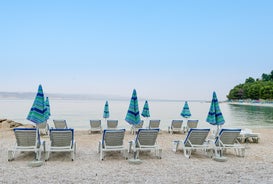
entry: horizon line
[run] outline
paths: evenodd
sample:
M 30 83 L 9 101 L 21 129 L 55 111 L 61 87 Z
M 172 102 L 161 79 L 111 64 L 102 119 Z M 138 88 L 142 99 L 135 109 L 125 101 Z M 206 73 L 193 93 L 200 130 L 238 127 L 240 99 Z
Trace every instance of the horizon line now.
M 76 93 L 72 94 L 60 93 L 45 93 L 48 95 L 44 95 L 51 98 L 52 99 L 75 100 L 128 100 L 132 97 L 121 96 L 108 94 L 110 95 L 100 94 L 86 94 Z M 32 99 L 36 96 L 36 92 L 10 92 L 0 91 L 0 99 Z M 187 101 L 192 102 L 198 101 L 196 102 L 206 102 L 211 100 L 197 99 L 186 100 L 184 99 L 176 99 L 156 98 L 148 99 L 141 97 L 137 98 L 141 101 L 146 101 L 144 100 L 153 101 L 179 101 L 183 102 Z

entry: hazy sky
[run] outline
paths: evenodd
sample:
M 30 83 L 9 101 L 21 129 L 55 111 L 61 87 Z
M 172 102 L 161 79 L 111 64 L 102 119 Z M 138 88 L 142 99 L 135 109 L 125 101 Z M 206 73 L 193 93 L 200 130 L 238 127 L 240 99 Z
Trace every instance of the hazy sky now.
M 246 0 L 185 1 L 181 0 L 163 1 L 156 0 L 146 1 L 106 1 L 73 1 L 63 0 L 17 1 L 0 1 L 0 61 L 1 65 L 0 82 L 0 91 L 25 92 L 36 92 L 39 84 L 42 84 L 46 93 L 107 94 L 125 96 L 131 96 L 132 90 L 136 89 L 139 97 L 150 99 L 154 98 L 186 100 L 195 99 L 203 99 L 208 100 L 212 98 L 212 92 L 216 90 L 219 100 L 225 100 L 229 90 L 249 77 L 260 78 L 263 73 L 270 73 L 273 68 L 273 1 L 269 0 L 256 1 Z

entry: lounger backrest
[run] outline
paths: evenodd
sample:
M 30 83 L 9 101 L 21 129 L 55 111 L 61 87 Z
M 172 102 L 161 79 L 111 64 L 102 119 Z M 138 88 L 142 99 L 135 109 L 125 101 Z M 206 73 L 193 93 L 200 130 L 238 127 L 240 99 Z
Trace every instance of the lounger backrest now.
M 181 128 L 182 126 L 183 120 L 172 120 L 172 127 L 175 128 Z
M 185 146 L 198 145 L 202 145 L 205 141 L 210 131 L 210 129 L 205 129 L 191 128 L 187 135 L 186 139 L 184 140 L 184 144 Z
M 221 129 L 219 133 L 219 137 L 218 135 L 215 141 L 215 144 L 218 146 L 220 142 L 221 141 L 224 145 L 226 144 L 230 144 L 230 145 L 235 143 L 237 139 L 238 136 L 240 135 L 241 129 Z
M 101 120 L 90 120 L 90 124 L 91 128 L 96 128 L 101 127 Z
M 139 124 L 133 126 L 136 128 L 142 128 L 143 126 L 143 120 L 141 120 Z
M 40 139 L 39 130 L 35 128 L 14 128 L 14 131 L 16 139 L 17 146 L 25 147 L 29 147 L 31 146 L 36 147 L 34 146 L 38 147 L 40 143 Z
M 123 142 L 125 134 L 125 129 L 109 130 L 105 129 L 103 132 L 102 139 L 103 146 L 122 146 L 123 144 Z
M 50 129 L 50 136 L 51 146 L 54 147 L 65 147 L 72 146 L 74 141 L 74 129 Z
M 135 142 L 136 142 L 138 147 L 141 145 L 142 146 L 151 146 L 155 145 L 157 137 L 159 130 L 160 129 L 139 129 L 137 134 Z
M 150 130 L 151 129 L 155 128 L 159 128 L 160 122 L 160 120 L 150 120 L 149 125 Z
M 38 123 L 37 122 L 36 127 L 40 129 L 44 129 L 47 128 L 47 122 L 42 122 L 44 123 Z
M 107 128 L 117 128 L 118 124 L 118 120 L 107 120 Z
M 64 129 L 68 128 L 67 125 L 66 120 L 53 120 L 54 124 L 56 129 Z
M 200 120 L 188 120 L 187 123 L 187 127 L 190 128 L 197 128 L 198 122 Z

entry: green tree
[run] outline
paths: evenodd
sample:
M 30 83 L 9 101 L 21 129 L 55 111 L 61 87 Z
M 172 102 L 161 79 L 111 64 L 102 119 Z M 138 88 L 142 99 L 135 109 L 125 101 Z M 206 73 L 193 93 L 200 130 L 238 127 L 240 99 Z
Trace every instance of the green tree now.
M 258 100 L 260 97 L 260 86 L 258 85 L 251 85 L 248 92 L 248 95 L 250 99 Z
M 260 92 L 261 99 L 272 99 L 273 95 L 273 87 L 269 85 L 265 86 L 261 88 L 261 94 Z
M 271 77 L 271 75 L 263 73 L 262 76 L 262 80 L 265 81 L 270 81 Z
M 273 97 L 273 69 L 270 74 L 267 74 L 263 73 L 261 77 L 261 79 L 257 79 L 255 80 L 254 78 L 250 77 L 246 79 L 244 84 L 240 84 L 235 86 L 234 88 L 230 90 L 228 95 L 227 96 L 228 99 L 256 99 L 254 100 L 262 99 L 266 99 L 264 100 L 271 99 L 272 101 Z
M 251 77 L 250 77 L 244 81 L 246 82 L 244 83 L 254 83 L 255 81 L 255 79 Z

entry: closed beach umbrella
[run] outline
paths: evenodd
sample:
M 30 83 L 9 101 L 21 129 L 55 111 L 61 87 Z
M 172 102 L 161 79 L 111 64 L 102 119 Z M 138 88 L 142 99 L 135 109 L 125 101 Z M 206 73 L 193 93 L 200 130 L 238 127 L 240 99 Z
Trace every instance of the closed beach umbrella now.
M 146 100 L 141 114 L 142 116 L 147 118 L 151 116 L 150 115 L 148 101 Z
M 186 100 L 182 110 L 181 115 L 181 116 L 185 118 L 189 118 L 191 115 L 191 113 L 187 102 Z
M 213 96 L 208 114 L 206 121 L 209 123 L 213 125 L 217 125 L 217 130 L 216 135 L 217 135 L 221 125 L 223 125 L 225 122 L 224 118 L 220 109 L 219 103 L 216 95 L 216 92 L 213 92 Z
M 46 117 L 45 112 L 46 112 L 44 96 L 43 90 L 41 85 L 39 85 L 37 94 L 36 95 L 34 102 L 27 117 L 27 120 L 33 121 L 32 122 L 37 124 L 38 123 L 42 123 L 46 121 L 47 120 Z
M 45 112 L 45 116 L 46 120 L 48 120 L 51 114 L 50 109 L 49 99 L 50 98 L 46 97 L 45 105 L 46 111 Z
M 104 107 L 103 118 L 105 118 L 105 119 L 110 117 L 109 108 L 108 102 L 107 100 Z
M 134 88 L 132 95 L 130 103 L 127 114 L 126 113 L 126 117 L 125 119 L 129 124 L 136 125 L 140 123 L 141 122 L 139 109 L 138 104 L 137 94 L 135 89 Z

